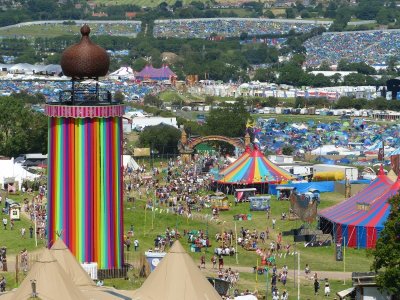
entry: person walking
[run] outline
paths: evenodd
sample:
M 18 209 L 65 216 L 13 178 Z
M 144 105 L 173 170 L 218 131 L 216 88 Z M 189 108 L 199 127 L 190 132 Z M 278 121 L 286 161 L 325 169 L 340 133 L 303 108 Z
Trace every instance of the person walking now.
M 130 250 L 131 242 L 130 238 L 128 236 L 125 241 L 125 243 L 127 247 L 127 251 L 129 251 Z
M 318 279 L 319 278 L 314 278 L 314 295 L 318 295 L 318 293 L 320 286 Z
M 6 280 L 4 276 L 3 275 L 0 281 L 0 292 L 5 292 L 6 286 Z
M 281 296 L 281 300 L 288 300 L 288 298 L 289 296 L 287 291 L 285 290 L 284 290 Z
M 200 259 L 200 268 L 205 268 L 203 269 L 207 268 L 205 266 L 205 257 L 203 254 Z
M 224 260 L 222 256 L 220 254 L 218 261 L 219 259 L 219 270 L 223 269 L 224 265 Z
M 8 221 L 6 217 L 4 217 L 2 221 L 3 221 L 4 230 L 7 230 L 7 225 Z
M 214 254 L 211 259 L 212 265 L 213 265 L 213 269 L 215 269 L 216 268 L 217 258 Z
M 272 229 L 275 229 L 276 221 L 276 220 L 274 217 L 272 220 Z
M 134 251 L 138 251 L 137 250 L 139 246 L 139 242 L 136 238 L 134 241 Z
M 34 230 L 32 226 L 30 226 L 29 229 L 30 238 L 33 238 L 33 232 Z
M 326 277 L 325 282 L 325 287 L 324 291 L 325 297 L 329 297 L 330 295 L 330 285 L 328 280 Z

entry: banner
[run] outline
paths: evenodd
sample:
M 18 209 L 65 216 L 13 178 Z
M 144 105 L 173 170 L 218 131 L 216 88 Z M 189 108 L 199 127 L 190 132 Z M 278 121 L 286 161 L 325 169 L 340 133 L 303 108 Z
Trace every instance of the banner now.
M 400 156 L 398 153 L 397 155 L 393 155 L 390 157 L 391 161 L 391 167 L 396 174 L 397 176 L 399 173 Z
M 134 148 L 134 157 L 149 157 L 150 155 L 150 148 Z
M 382 146 L 383 147 L 379 148 L 378 153 L 378 159 L 379 161 L 383 161 L 384 159 L 384 141 L 382 141 Z
M 153 272 L 162 259 L 166 254 L 165 252 L 145 252 L 145 256 L 148 263 L 150 267 L 151 272 Z
M 343 247 L 341 243 L 337 243 L 335 249 L 336 262 L 337 261 L 343 261 Z

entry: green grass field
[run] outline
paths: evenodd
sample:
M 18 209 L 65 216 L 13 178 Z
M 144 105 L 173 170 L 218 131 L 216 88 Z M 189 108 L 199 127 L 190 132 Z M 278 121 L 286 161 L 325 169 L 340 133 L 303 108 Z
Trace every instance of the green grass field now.
M 81 25 L 49 24 L 35 24 L 27 26 L 23 25 L 9 28 L 4 28 L 0 27 L 0 36 L 12 38 L 16 37 L 33 38 L 45 37 L 70 36 L 80 36 L 79 29 Z M 130 24 L 111 24 L 103 25 L 100 23 L 90 23 L 91 31 L 91 36 L 100 35 L 107 35 L 110 31 L 114 35 L 122 35 L 129 34 L 133 37 L 137 35 L 134 29 Z
M 236 221 L 237 231 L 242 227 L 250 229 L 264 230 L 268 227 L 270 231 L 270 238 L 274 240 L 279 232 L 300 227 L 301 221 L 281 221 L 279 218 L 282 212 L 289 212 L 289 201 L 278 201 L 272 196 L 271 205 L 271 218 L 267 220 L 265 212 L 249 212 L 249 203 L 242 203 L 237 206 L 232 205 L 229 211 L 221 212 L 219 221 L 205 221 L 204 215 L 211 215 L 211 209 L 206 209 L 199 213 L 194 213 L 195 217 L 191 219 L 165 212 L 165 207 L 161 207 L 164 211 L 153 212 L 149 210 L 144 210 L 144 199 L 136 200 L 134 204 L 125 202 L 124 209 L 124 224 L 126 233 L 133 224 L 135 237 L 140 241 L 139 251 L 131 251 L 127 253 L 128 261 L 136 265 L 145 251 L 154 247 L 154 238 L 159 234 L 164 234 L 166 227 L 177 228 L 180 233 L 185 230 L 208 230 L 211 240 L 212 246 L 207 252 L 199 253 L 189 252 L 189 246 L 185 237 L 181 238 L 182 244 L 198 265 L 202 254 L 206 254 L 207 275 L 216 275 L 214 271 L 210 271 L 210 260 L 214 248 L 217 244 L 214 238 L 216 233 L 226 230 L 234 230 L 235 226 L 233 215 L 238 214 L 252 214 L 252 221 Z M 334 246 L 317 248 L 304 247 L 303 243 L 293 244 L 293 236 L 283 237 L 283 245 L 290 243 L 293 250 L 300 252 L 300 269 L 303 270 L 306 263 L 310 265 L 312 271 L 343 271 L 344 263 L 335 261 Z M 266 284 L 266 275 L 261 275 L 256 278 L 252 271 L 252 267 L 260 263 L 260 257 L 256 253 L 238 248 L 238 265 L 235 256 L 225 257 L 225 265 L 240 268 L 240 280 L 238 284 L 239 289 L 258 290 L 260 294 L 265 294 Z M 12 257 L 24 247 L 37 252 L 43 245 L 42 241 L 36 249 L 33 239 L 20 239 L 19 230 L 22 226 L 29 227 L 31 221 L 23 219 L 15 225 L 14 231 L 0 229 L 0 245 L 6 245 L 8 249 L 8 256 Z M 365 250 L 346 249 L 346 271 L 369 271 L 371 259 Z M 137 269 L 129 273 L 129 280 L 118 279 L 106 280 L 105 283 L 122 289 L 136 289 L 141 285 L 144 279 L 137 276 Z M 343 200 L 343 195 L 335 193 L 323 193 L 321 199 L 321 208 L 328 207 Z M 313 289 L 312 282 L 305 279 L 301 270 L 301 299 L 312 297 Z M 279 269 L 285 264 L 291 269 L 298 268 L 295 254 L 287 257 L 278 257 L 276 263 Z M 15 272 L 0 272 L 0 275 L 5 274 L 8 280 L 8 289 L 15 287 Z M 290 272 L 287 288 L 290 295 L 297 295 L 297 286 L 295 286 Z M 345 288 L 342 281 L 336 279 L 331 282 L 332 291 L 336 292 Z M 272 231 L 272 220 L 274 216 L 277 220 L 276 228 Z M 11 199 L 22 200 L 24 195 L 15 197 L 11 195 Z M 19 274 L 21 282 L 23 274 Z M 278 284 L 280 291 L 283 288 Z M 232 195 L 229 200 L 233 202 Z M 135 192 L 131 195 L 137 196 Z M 323 299 L 318 297 L 312 299 Z

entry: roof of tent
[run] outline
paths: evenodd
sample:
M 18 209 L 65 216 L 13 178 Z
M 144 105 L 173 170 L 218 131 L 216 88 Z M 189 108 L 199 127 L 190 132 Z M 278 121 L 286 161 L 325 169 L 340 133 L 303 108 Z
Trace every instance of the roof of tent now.
M 139 168 L 139 166 L 135 160 L 131 155 L 123 155 L 123 164 L 124 168 L 126 168 L 128 167 L 134 170 L 140 169 Z
M 221 297 L 195 264 L 193 260 L 181 245 L 179 241 L 175 241 L 170 250 L 162 260 L 154 271 L 150 275 L 139 289 L 133 293 L 132 300 L 149 300 L 153 299 L 176 300 L 183 300 L 187 299 L 198 300 L 202 299 L 215 300 L 221 300 Z
M 244 155 L 235 162 L 233 169 L 230 165 L 227 169 L 223 170 L 223 177 L 218 181 L 221 183 L 240 183 L 244 184 L 263 183 L 275 183 L 284 181 L 288 181 L 294 178 L 292 174 L 279 167 L 266 158 L 262 152 L 256 147 L 248 155 Z M 228 168 L 229 172 L 225 172 Z
M 110 76 L 127 77 L 134 77 L 134 72 L 132 68 L 130 67 L 122 67 L 108 75 L 110 75 Z
M 76 285 L 81 286 L 92 286 L 95 284 L 87 273 L 82 267 L 65 244 L 62 239 L 58 238 L 54 243 L 50 249 L 50 251 L 54 257 L 58 262 L 65 272 L 66 272 Z
M 33 180 L 35 178 L 39 177 L 39 175 L 31 173 L 24 169 L 21 164 L 17 163 L 14 163 L 14 159 L 13 158 L 9 160 L 0 160 L 0 184 L 4 183 L 5 179 L 5 178 L 14 177 L 16 181 L 22 183 L 22 180 L 27 179 Z
M 171 77 L 176 77 L 176 74 L 166 65 L 164 65 L 160 68 L 155 68 L 151 65 L 146 65 L 144 69 L 143 69 L 138 73 L 136 77 L 140 79 L 146 79 L 161 80 L 168 79 Z
M 368 227 L 383 228 L 383 225 L 389 215 L 390 207 L 387 200 L 398 192 L 400 188 L 400 181 L 399 179 L 394 183 L 386 176 L 381 171 L 379 176 L 364 189 L 352 197 L 332 207 L 322 210 L 319 214 L 320 216 L 337 224 L 352 225 Z M 369 206 L 367 210 L 364 209 L 360 209 L 359 205 L 365 205 Z
M 229 173 L 233 170 L 235 169 L 243 163 L 250 155 L 251 151 L 250 147 L 247 146 L 245 150 L 242 154 L 242 155 L 226 168 L 219 172 L 219 176 L 223 176 Z
M 32 292 L 31 282 L 35 279 L 38 297 L 41 299 L 58 299 L 62 294 L 62 299 L 68 300 L 69 299 L 73 300 L 88 299 L 78 288 L 73 282 L 71 278 L 68 276 L 48 249 L 44 249 L 41 256 L 34 264 L 21 284 L 15 292 L 10 293 L 13 297 L 11 298 L 22 300 L 31 298 Z

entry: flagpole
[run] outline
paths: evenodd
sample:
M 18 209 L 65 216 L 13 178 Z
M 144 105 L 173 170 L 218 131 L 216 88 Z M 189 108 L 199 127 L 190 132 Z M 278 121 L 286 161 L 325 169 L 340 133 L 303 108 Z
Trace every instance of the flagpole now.
M 146 233 L 145 231 L 147 220 L 147 203 L 145 203 L 145 211 L 144 226 L 143 231 L 144 237 Z
M 297 272 L 298 293 L 297 299 L 300 300 L 300 250 L 298 253 L 298 274 Z
M 344 242 L 343 251 L 343 257 L 344 267 L 344 271 L 343 271 L 345 274 L 346 267 L 345 260 L 346 244 L 346 240 L 344 236 L 343 238 Z M 346 276 L 344 273 L 344 286 L 346 283 Z
M 236 258 L 236 264 L 239 264 L 238 257 L 238 248 L 237 239 L 238 241 L 237 232 L 237 228 L 236 219 L 235 221 L 235 236 L 236 244 L 235 242 L 236 246 L 235 252 Z
M 36 248 L 38 246 L 37 235 L 37 215 L 36 206 L 36 202 L 34 199 L 34 220 L 35 230 L 34 228 L 35 232 L 34 231 L 35 239 L 35 244 Z

